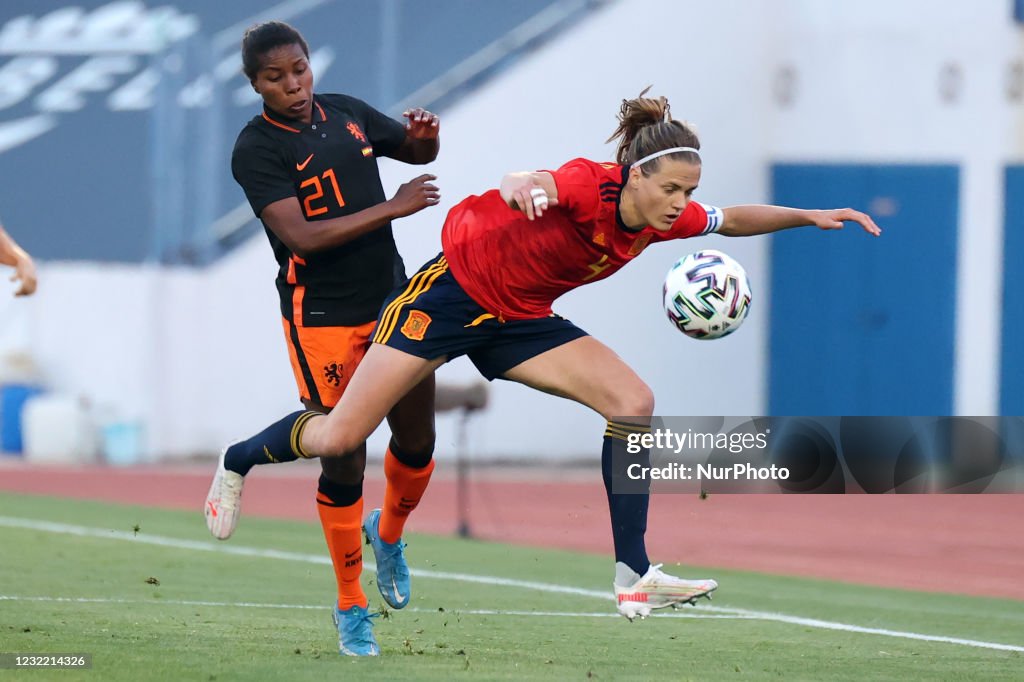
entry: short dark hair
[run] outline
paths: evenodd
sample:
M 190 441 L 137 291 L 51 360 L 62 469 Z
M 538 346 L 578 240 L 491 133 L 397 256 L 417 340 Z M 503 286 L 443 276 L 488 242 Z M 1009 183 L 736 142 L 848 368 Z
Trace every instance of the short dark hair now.
M 301 47 L 305 56 L 309 59 L 309 51 L 307 43 L 297 29 L 286 23 L 278 21 L 269 21 L 252 26 L 246 30 L 241 45 L 243 72 L 250 81 L 255 80 L 257 74 L 262 65 L 263 58 L 272 50 L 279 47 L 297 44 Z

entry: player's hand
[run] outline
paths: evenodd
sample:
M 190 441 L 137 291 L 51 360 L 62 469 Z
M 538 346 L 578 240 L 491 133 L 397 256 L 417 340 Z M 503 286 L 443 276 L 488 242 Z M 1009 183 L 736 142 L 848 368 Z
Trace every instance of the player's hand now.
M 423 174 L 401 185 L 392 199 L 388 202 L 392 207 L 395 219 L 410 215 L 430 206 L 436 205 L 440 200 L 439 188 L 431 182 L 437 179 L 433 174 Z
M 21 285 L 15 293 L 14 296 L 27 296 L 32 294 L 36 291 L 37 285 L 36 273 L 34 263 L 30 257 L 26 256 L 19 259 L 15 269 L 15 273 L 10 277 L 10 281 L 20 281 Z
M 520 211 L 531 221 L 542 216 L 547 209 L 558 204 L 557 198 L 550 197 L 542 186 L 532 179 L 527 179 L 512 191 L 510 206 L 514 209 Z
M 880 236 L 881 230 L 867 214 L 848 208 L 816 211 L 813 216 L 814 224 L 821 229 L 842 229 L 845 221 L 857 222 L 866 232 L 874 236 Z
M 408 138 L 416 140 L 430 140 L 438 138 L 439 130 L 439 116 L 421 108 L 407 110 L 402 114 L 407 120 L 405 126 Z

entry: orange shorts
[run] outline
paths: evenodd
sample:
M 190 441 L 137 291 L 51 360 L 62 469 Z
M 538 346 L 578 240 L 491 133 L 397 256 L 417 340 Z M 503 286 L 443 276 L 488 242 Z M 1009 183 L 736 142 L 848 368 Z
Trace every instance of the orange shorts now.
M 286 319 L 282 319 L 290 360 L 301 398 L 331 408 L 337 404 L 357 366 L 369 348 L 376 320 L 356 327 L 295 327 Z

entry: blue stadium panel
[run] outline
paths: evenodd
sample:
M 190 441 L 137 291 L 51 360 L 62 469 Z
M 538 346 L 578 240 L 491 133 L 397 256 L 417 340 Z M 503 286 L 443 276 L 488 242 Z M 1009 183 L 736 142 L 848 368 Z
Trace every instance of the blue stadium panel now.
M 956 259 L 959 170 L 956 166 L 888 165 L 776 164 L 772 170 L 773 203 L 808 208 L 852 206 L 873 213 L 884 234 L 875 239 L 851 223 L 841 232 L 824 232 L 808 227 L 772 236 L 769 398 L 771 415 L 944 415 L 952 412 Z
M 1005 176 L 1004 273 L 1003 285 L 1000 413 L 1004 415 L 1024 415 L 1024 332 L 1024 298 L 1021 294 L 1024 290 L 1024 270 L 1018 265 L 1024 262 L 1024 166 L 1008 166 Z

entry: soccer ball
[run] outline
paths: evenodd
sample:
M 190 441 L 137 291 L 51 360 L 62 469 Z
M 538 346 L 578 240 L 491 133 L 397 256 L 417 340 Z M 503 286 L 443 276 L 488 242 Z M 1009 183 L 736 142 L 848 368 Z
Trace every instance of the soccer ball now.
M 691 338 L 702 339 L 717 339 L 732 333 L 741 325 L 748 313 L 751 300 L 751 288 L 746 272 L 736 260 L 717 250 L 706 249 L 686 256 L 676 262 L 667 274 L 663 289 L 664 308 L 669 319 L 678 329 Z

